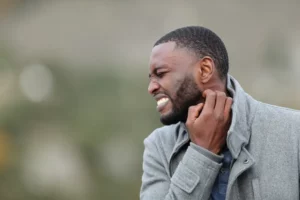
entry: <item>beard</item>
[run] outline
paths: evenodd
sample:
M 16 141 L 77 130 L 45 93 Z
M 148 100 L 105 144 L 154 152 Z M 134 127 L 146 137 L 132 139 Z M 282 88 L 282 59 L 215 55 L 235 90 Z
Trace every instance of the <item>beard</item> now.
M 173 99 L 169 94 L 168 96 L 172 104 L 172 109 L 170 113 L 160 116 L 160 120 L 162 124 L 167 125 L 175 124 L 179 122 L 186 122 L 188 114 L 188 110 L 190 106 L 195 105 L 201 102 L 203 98 L 202 95 L 202 91 L 200 91 L 197 85 L 194 81 L 192 76 L 186 76 L 186 77 L 176 92 L 175 96 Z

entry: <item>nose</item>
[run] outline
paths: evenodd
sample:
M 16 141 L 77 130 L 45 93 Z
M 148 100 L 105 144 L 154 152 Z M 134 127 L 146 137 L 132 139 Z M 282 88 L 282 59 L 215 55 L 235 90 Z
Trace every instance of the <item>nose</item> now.
M 159 85 L 156 81 L 151 80 L 148 86 L 148 93 L 150 94 L 154 94 L 156 90 L 157 91 L 158 90 L 160 86 Z

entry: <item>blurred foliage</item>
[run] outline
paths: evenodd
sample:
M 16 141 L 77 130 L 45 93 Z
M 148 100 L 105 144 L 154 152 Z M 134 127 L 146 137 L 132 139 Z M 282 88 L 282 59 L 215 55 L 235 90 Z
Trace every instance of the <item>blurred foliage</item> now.
M 32 102 L 25 98 L 20 91 L 16 79 L 14 92 L 15 94 L 14 101 L 8 103 L 8 106 L 2 107 L 2 112 L 0 124 L 3 131 L 3 138 L 0 133 L 1 144 L 5 143 L 9 149 L 0 149 L 1 153 L 6 152 L 10 158 L 9 162 L 0 172 L 0 199 L 42 199 L 52 200 L 66 199 L 58 194 L 45 192 L 38 195 L 28 191 L 22 178 L 22 167 L 23 152 L 27 145 L 24 140 L 31 131 L 32 128 L 38 124 L 62 124 L 69 129 L 65 134 L 72 138 L 72 142 L 79 150 L 80 155 L 84 160 L 88 176 L 93 185 L 92 192 L 88 195 L 88 199 L 138 199 L 139 191 L 141 180 L 141 163 L 143 147 L 142 141 L 155 127 L 160 126 L 158 120 L 154 102 L 147 93 L 147 82 L 146 75 L 141 76 L 137 75 L 122 76 L 117 67 L 101 67 L 105 69 L 95 73 L 72 71 L 65 70 L 70 68 L 64 67 L 60 64 L 48 62 L 43 62 L 52 72 L 54 79 L 54 91 L 50 98 L 42 102 L 38 103 Z M 99 157 L 98 152 L 100 147 L 108 140 L 121 134 L 133 142 L 139 150 L 138 154 L 138 161 L 135 165 L 136 172 L 133 178 L 127 181 L 117 181 L 109 176 L 106 171 L 97 164 Z M 13 72 L 17 80 L 22 68 L 14 66 Z

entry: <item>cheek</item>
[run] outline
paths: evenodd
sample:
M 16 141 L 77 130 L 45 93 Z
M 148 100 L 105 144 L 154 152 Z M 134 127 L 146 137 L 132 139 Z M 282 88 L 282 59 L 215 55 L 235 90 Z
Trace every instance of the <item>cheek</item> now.
M 171 96 L 172 97 L 174 98 L 175 97 L 178 90 L 179 90 L 182 83 L 182 81 L 176 79 L 172 79 L 174 80 L 170 81 L 168 91 Z
M 185 77 L 181 76 L 177 76 L 179 77 L 175 77 L 173 80 L 172 86 L 173 88 L 174 94 L 175 94 L 179 91 L 183 84 L 185 79 Z
M 162 78 L 159 82 L 162 89 L 162 92 L 169 96 L 169 97 L 171 100 L 172 101 L 176 100 L 177 93 L 180 89 L 183 83 L 184 83 L 185 77 L 183 74 L 177 73 L 169 73 L 169 74 Z

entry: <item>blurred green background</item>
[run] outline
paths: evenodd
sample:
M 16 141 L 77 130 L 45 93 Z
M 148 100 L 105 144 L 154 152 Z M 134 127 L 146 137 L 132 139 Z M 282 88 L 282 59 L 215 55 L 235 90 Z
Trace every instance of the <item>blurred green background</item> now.
M 300 73 L 300 1 L 259 1 L 224 1 L 220 3 L 195 1 L 152 1 L 64 0 L 43 1 L 31 0 L 0 0 L 0 200 L 71 200 L 118 199 L 127 200 L 138 199 L 141 181 L 142 167 L 143 139 L 156 128 L 161 126 L 154 101 L 147 93 L 148 77 L 148 59 L 153 43 L 164 34 L 176 28 L 189 25 L 203 25 L 215 31 L 224 41 L 228 49 L 230 60 L 230 73 L 237 78 L 247 92 L 256 98 L 269 103 L 300 109 L 299 77 Z

